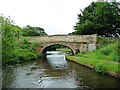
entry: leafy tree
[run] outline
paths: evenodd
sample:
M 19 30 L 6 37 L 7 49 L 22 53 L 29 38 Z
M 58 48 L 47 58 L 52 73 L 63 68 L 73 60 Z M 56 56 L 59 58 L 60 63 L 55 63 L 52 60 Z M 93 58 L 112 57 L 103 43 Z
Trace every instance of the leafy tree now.
M 7 62 L 16 58 L 15 55 L 15 48 L 18 44 L 18 43 L 16 39 L 17 29 L 14 28 L 12 24 L 13 22 L 8 18 L 3 17 L 5 16 L 0 16 L 0 25 L 1 29 L 0 29 L 2 37 L 2 56 L 3 62 Z
M 118 37 L 120 34 L 120 9 L 119 7 L 120 3 L 112 2 L 113 3 L 107 2 L 92 2 L 89 6 L 84 9 L 85 10 L 81 12 L 83 13 L 78 14 L 78 20 L 79 20 L 74 27 L 74 28 L 76 31 L 71 34 L 97 34 L 103 36 L 113 36 Z
M 43 28 L 37 27 L 32 27 L 28 25 L 22 29 L 22 35 L 25 36 L 43 36 L 47 35 Z
M 20 37 L 22 33 L 21 28 L 18 26 L 14 25 L 12 20 L 9 19 L 11 18 L 7 18 L 2 15 L 0 17 L 0 38 L 2 35 L 2 41 L 1 39 L 2 45 L 2 64 L 11 63 L 15 63 L 20 62 L 26 60 L 28 60 L 37 59 L 38 55 L 38 51 L 37 53 L 35 49 L 37 45 L 37 43 L 31 43 L 31 45 L 28 41 L 27 37 Z M 1 42 L 0 44 L 1 46 Z

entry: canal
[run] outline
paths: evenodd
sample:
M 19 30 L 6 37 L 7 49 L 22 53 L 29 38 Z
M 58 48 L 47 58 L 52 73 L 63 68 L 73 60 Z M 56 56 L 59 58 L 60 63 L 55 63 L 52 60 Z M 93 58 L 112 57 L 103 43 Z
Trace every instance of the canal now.
M 47 54 L 46 58 L 43 59 L 41 58 L 36 61 L 32 61 L 26 62 L 25 63 L 12 66 L 3 67 L 2 72 L 3 79 L 2 82 L 2 87 L 5 88 L 76 88 L 85 89 L 104 88 L 118 88 L 119 86 L 120 81 L 119 81 L 115 78 L 109 76 L 101 75 L 96 73 L 92 70 L 80 65 L 66 60 L 65 58 L 65 54 L 61 52 L 55 51 L 48 51 Z

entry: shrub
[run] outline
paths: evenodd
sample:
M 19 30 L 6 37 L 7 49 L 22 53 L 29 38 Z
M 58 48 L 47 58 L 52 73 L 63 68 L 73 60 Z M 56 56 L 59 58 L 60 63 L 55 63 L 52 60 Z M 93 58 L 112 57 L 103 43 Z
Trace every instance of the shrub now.
M 103 66 L 105 65 L 101 63 L 97 63 L 95 67 L 95 70 L 98 74 L 99 73 L 105 74 L 107 71 L 105 66 Z
M 108 55 L 112 52 L 111 51 L 110 49 L 102 49 L 101 52 L 102 54 L 107 56 Z
M 38 43 L 34 42 L 33 43 L 29 43 L 29 38 L 27 37 L 25 37 L 21 39 L 20 46 L 18 49 L 18 59 L 21 61 L 25 60 L 26 61 L 34 59 L 37 59 L 38 55 L 38 51 L 37 53 L 35 49 L 37 47 Z
M 18 58 L 20 61 L 27 60 L 36 59 L 37 57 L 36 53 L 32 52 L 28 51 L 30 50 L 24 49 L 19 49 L 19 52 L 22 52 L 18 54 Z

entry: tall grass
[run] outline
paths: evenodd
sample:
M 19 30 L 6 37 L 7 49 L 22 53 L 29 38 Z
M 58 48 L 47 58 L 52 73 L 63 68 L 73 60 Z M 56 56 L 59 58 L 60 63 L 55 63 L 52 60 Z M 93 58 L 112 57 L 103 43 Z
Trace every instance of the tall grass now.
M 87 65 L 87 66 L 92 68 L 95 69 L 96 72 L 104 74 L 105 73 L 110 72 L 119 73 L 120 71 L 118 67 L 120 66 L 120 64 L 112 62 L 105 61 L 96 59 L 87 58 L 72 56 L 66 56 L 66 58 L 72 61 L 74 61 L 83 65 Z
M 118 45 L 118 40 L 114 43 L 112 43 L 108 44 L 101 48 L 91 52 L 82 54 L 83 53 L 79 53 L 75 55 L 78 56 L 89 58 L 92 58 L 105 60 L 118 62 L 119 60 L 120 62 L 119 55 L 118 49 L 120 49 L 118 47 L 119 43 Z

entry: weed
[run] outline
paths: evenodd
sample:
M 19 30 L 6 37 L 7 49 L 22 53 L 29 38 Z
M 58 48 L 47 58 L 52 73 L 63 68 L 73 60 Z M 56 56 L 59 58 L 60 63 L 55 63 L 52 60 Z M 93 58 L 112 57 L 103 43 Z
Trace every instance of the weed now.
M 95 67 L 95 71 L 98 73 L 100 73 L 105 74 L 107 70 L 106 71 L 106 66 L 105 68 L 104 64 L 100 63 L 97 63 Z

